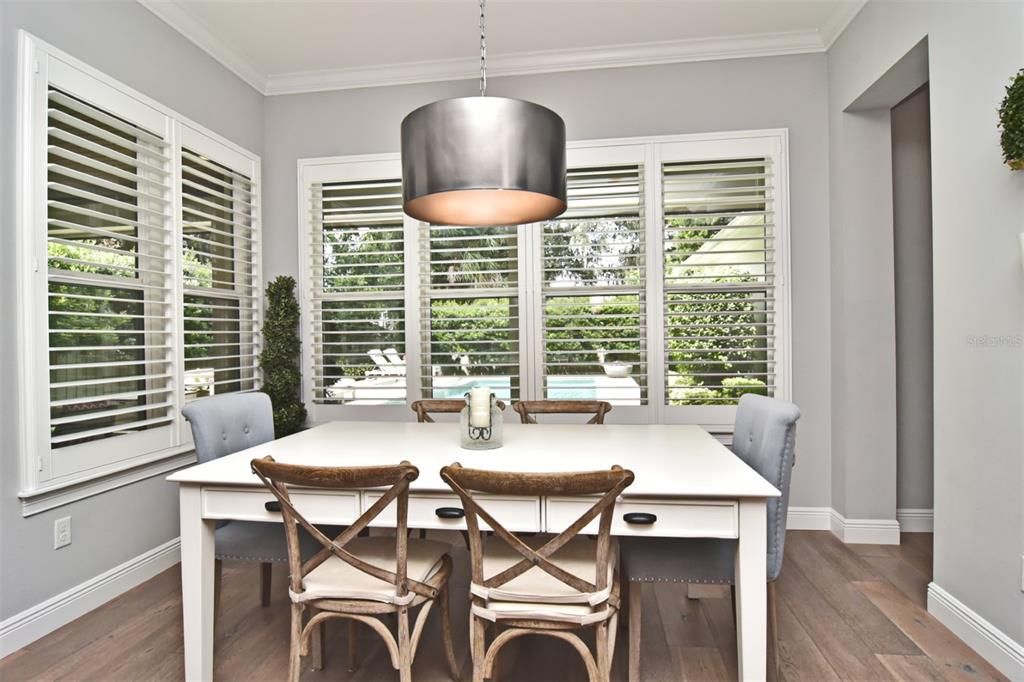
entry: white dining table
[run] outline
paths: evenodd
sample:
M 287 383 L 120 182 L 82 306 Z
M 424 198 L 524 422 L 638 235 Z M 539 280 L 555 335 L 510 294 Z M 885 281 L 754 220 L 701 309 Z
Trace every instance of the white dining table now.
M 459 500 L 440 479 L 440 468 L 457 461 L 468 467 L 519 472 L 563 472 L 605 469 L 617 464 L 634 471 L 635 481 L 617 501 L 612 533 L 622 536 L 738 538 L 735 568 L 738 671 L 742 680 L 764 680 L 766 675 L 766 502 L 780 492 L 701 427 L 689 425 L 629 425 L 505 424 L 502 448 L 478 451 L 461 449 L 455 423 L 327 422 L 305 431 L 173 473 L 167 479 L 180 485 L 181 564 L 185 670 L 186 680 L 212 680 L 214 629 L 214 532 L 217 521 L 229 519 L 281 523 L 281 514 L 266 504 L 274 499 L 251 471 L 250 460 L 271 454 L 277 461 L 325 466 L 368 466 L 410 461 L 421 473 L 410 487 L 408 526 L 413 529 L 464 529 L 463 519 L 443 518 L 436 512 L 443 507 L 459 507 Z M 591 505 L 587 500 L 568 498 L 492 497 L 487 508 L 513 532 L 561 532 Z M 379 490 L 332 491 L 294 488 L 291 498 L 312 523 L 343 525 L 350 523 L 382 495 Z M 394 516 L 386 511 L 371 524 L 378 527 L 394 526 Z M 645 522 L 627 523 L 625 514 Z

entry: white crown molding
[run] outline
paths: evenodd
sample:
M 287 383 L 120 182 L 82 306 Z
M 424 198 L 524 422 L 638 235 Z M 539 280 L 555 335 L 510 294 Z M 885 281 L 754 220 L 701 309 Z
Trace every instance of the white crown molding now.
M 819 32 L 821 41 L 825 50 L 830 49 L 832 45 L 864 7 L 870 0 L 859 0 L 858 2 L 849 4 L 842 5 L 840 10 L 821 28 Z
M 0 623 L 0 659 L 48 634 L 162 572 L 180 561 L 180 539 L 176 537 L 70 589 L 10 617 Z
M 266 95 L 267 77 L 247 59 L 238 53 L 210 31 L 185 8 L 185 3 L 174 0 L 137 0 L 140 4 L 196 45 L 263 95 Z
M 817 31 L 801 31 L 620 45 L 588 48 L 528 52 L 489 56 L 487 74 L 491 77 L 525 75 L 703 61 L 786 55 L 824 52 L 825 47 Z M 277 95 L 434 82 L 476 79 L 479 74 L 479 60 L 475 58 L 465 58 L 402 63 L 270 75 L 266 80 L 265 95 Z
M 949 629 L 959 638 L 1011 680 L 1024 680 L 1024 645 L 1015 641 L 1009 636 L 934 582 L 928 584 L 927 597 L 927 611 Z
M 550 50 L 493 55 L 488 59 L 488 74 L 493 77 L 526 75 L 639 66 L 826 52 L 869 0 L 845 4 L 821 30 L 767 33 L 616 45 L 587 48 Z M 136 0 L 142 5 L 265 96 L 475 79 L 479 72 L 479 62 L 475 57 L 411 62 L 272 74 L 265 74 L 249 60 L 229 46 L 192 15 L 182 0 Z

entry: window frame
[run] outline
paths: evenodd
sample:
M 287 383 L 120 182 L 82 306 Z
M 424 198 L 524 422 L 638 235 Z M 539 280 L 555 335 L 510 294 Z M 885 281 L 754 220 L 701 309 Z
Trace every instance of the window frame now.
M 183 314 L 181 150 L 183 145 L 252 178 L 254 251 L 250 257 L 253 280 L 254 343 L 259 347 L 263 299 L 262 285 L 260 157 L 237 145 L 21 29 L 18 48 L 16 163 L 15 228 L 17 322 L 18 393 L 21 399 L 19 499 L 27 516 L 162 473 L 195 461 L 190 430 L 180 412 L 183 403 L 184 336 Z M 170 423 L 160 428 L 53 449 L 50 442 L 49 337 L 49 269 L 47 265 L 48 91 L 52 86 L 161 137 L 168 147 L 167 203 L 162 223 L 167 227 L 167 287 L 158 291 L 172 317 L 165 332 L 169 337 Z M 68 457 L 84 457 L 88 461 L 75 460 L 76 466 L 55 465 L 57 452 Z M 122 440 L 141 441 L 136 449 Z M 110 287 L 125 284 L 111 277 Z M 97 274 L 87 279 L 103 279 Z
M 405 284 L 402 296 L 405 308 L 406 400 L 404 404 L 366 405 L 319 403 L 315 401 L 314 370 L 313 296 L 314 288 L 311 277 L 313 214 L 310 203 L 312 185 L 316 183 L 349 182 L 401 177 L 401 162 L 400 153 L 366 155 L 299 159 L 297 163 L 298 244 L 299 248 L 298 285 L 301 321 L 302 356 L 301 361 L 301 399 L 306 403 L 309 420 L 313 423 L 335 420 L 400 421 L 411 413 L 407 404 L 419 399 L 421 394 L 419 382 L 410 380 L 419 376 L 420 368 L 418 333 L 420 322 L 418 287 L 409 285 L 419 281 L 418 246 L 415 238 L 421 224 L 407 215 L 403 216 L 403 249 Z
M 646 343 L 647 373 L 647 404 L 638 406 L 617 406 L 606 420 L 611 423 L 654 423 L 699 424 L 714 432 L 731 432 L 736 406 L 665 406 L 664 288 L 662 183 L 661 166 L 664 162 L 758 156 L 770 157 L 776 174 L 772 192 L 775 209 L 775 289 L 776 297 L 775 352 L 777 360 L 775 396 L 788 400 L 791 395 L 791 367 L 788 133 L 787 129 L 756 130 L 574 141 L 567 144 L 567 164 L 569 168 L 637 163 L 642 168 L 645 227 L 645 271 L 644 291 L 646 326 L 642 329 Z M 400 154 L 376 154 L 299 159 L 297 164 L 298 234 L 300 248 L 299 285 L 303 315 L 303 400 L 312 404 L 310 312 L 311 283 L 309 277 L 311 215 L 306 201 L 312 183 L 351 180 L 370 180 L 394 177 L 401 172 Z M 543 242 L 539 224 L 519 225 L 519 250 L 520 346 L 522 399 L 544 399 L 543 287 Z M 420 363 L 423 356 L 421 336 L 421 282 L 420 243 L 423 223 L 405 216 L 405 236 L 407 403 L 421 399 Z M 311 423 L 335 420 L 405 421 L 412 418 L 407 405 L 309 405 Z

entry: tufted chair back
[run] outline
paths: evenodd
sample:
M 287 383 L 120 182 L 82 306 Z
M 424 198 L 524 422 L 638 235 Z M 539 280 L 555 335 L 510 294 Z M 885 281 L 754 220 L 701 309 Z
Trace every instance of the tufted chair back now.
M 198 462 L 203 463 L 274 439 L 273 409 L 269 396 L 262 392 L 227 394 L 205 398 L 188 403 L 181 413 L 191 426 Z
M 796 422 L 801 414 L 797 406 L 786 401 L 753 394 L 745 394 L 740 399 L 735 420 L 732 449 L 735 454 L 764 477 L 781 492 L 781 497 L 769 499 L 767 506 L 767 526 L 768 536 L 767 577 L 770 582 L 778 577 L 782 564 L 790 490 L 791 472 L 795 459 Z

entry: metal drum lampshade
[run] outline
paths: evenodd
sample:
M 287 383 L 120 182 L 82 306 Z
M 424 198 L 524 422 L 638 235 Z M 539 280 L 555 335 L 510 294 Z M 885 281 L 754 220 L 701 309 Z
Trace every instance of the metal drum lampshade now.
M 436 224 L 476 226 L 532 223 L 556 217 L 566 209 L 565 125 L 560 116 L 548 108 L 526 101 L 497 97 L 475 96 L 443 100 L 420 107 L 406 116 L 401 125 L 401 140 L 404 210 L 410 217 Z

